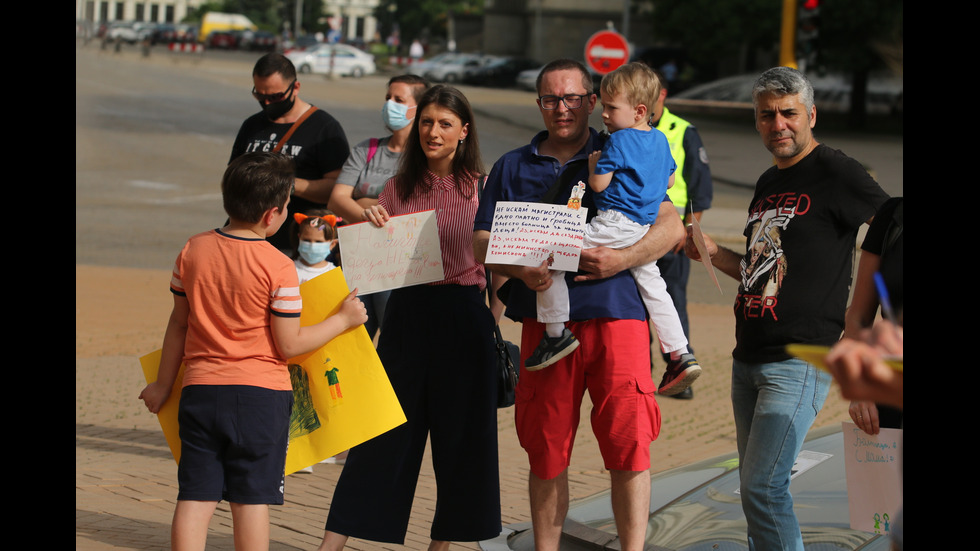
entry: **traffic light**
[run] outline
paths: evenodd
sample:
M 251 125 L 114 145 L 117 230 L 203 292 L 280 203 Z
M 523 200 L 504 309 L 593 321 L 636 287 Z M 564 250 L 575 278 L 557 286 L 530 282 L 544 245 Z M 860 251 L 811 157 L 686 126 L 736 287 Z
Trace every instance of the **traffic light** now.
M 816 65 L 819 51 L 819 6 L 820 0 L 800 0 L 797 19 L 796 44 L 797 59 L 799 68 L 804 71 L 810 67 Z

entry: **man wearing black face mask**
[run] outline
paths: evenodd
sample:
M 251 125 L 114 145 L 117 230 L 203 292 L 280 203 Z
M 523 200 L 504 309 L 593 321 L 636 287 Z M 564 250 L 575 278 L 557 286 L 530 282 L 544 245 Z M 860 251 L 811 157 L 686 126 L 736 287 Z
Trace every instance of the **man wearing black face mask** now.
M 349 145 L 341 125 L 328 113 L 313 106 L 299 98 L 300 86 L 293 63 L 280 53 L 270 53 L 259 59 L 253 70 L 253 95 L 263 110 L 248 118 L 241 126 L 233 146 L 231 160 L 252 151 L 278 151 L 293 159 L 296 167 L 295 189 L 289 207 L 291 212 L 302 212 L 316 208 L 326 208 L 336 179 L 349 154 Z M 287 224 L 268 240 L 279 249 L 285 251 L 290 248 Z

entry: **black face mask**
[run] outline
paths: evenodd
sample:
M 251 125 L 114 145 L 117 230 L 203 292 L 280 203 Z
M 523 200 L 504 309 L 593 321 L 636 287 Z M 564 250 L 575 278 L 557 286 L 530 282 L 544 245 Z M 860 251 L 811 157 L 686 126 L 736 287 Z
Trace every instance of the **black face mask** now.
M 280 118 L 290 111 L 293 108 L 295 101 L 293 94 L 293 90 L 291 87 L 289 96 L 281 101 L 266 104 L 261 101 L 259 101 L 261 107 L 264 113 L 269 120 L 273 121 Z

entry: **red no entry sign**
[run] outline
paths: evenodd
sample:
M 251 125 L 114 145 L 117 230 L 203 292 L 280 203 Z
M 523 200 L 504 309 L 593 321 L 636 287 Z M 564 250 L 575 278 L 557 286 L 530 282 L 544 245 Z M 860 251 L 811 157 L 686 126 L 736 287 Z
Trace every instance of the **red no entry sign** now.
M 604 30 L 596 33 L 589 38 L 585 47 L 585 59 L 588 66 L 599 74 L 606 74 L 627 63 L 629 59 L 629 47 L 625 38 L 619 33 L 608 30 Z

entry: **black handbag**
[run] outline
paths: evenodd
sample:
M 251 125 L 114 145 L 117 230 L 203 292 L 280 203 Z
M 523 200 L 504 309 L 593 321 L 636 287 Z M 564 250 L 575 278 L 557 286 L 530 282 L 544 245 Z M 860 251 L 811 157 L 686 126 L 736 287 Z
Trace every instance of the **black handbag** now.
M 515 391 L 519 378 L 520 352 L 519 346 L 503 339 L 498 325 L 494 324 L 494 333 L 496 357 L 497 401 L 497 408 L 506 408 L 515 405 Z M 486 268 L 486 276 L 487 286 L 485 290 L 489 305 L 490 304 L 491 272 Z
M 497 373 L 498 387 L 497 408 L 504 408 L 511 407 L 515 402 L 515 391 L 519 377 L 520 350 L 517 345 L 503 339 L 499 327 L 495 325 L 494 331 L 497 356 Z

